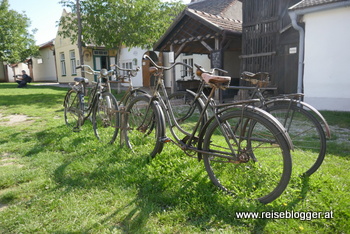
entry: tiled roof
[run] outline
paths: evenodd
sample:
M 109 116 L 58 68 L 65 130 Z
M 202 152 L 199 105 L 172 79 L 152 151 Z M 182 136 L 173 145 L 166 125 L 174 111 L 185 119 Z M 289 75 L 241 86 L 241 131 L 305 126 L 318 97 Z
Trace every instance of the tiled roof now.
M 44 48 L 49 47 L 54 45 L 54 43 L 55 39 L 53 39 L 49 41 L 41 44 L 40 43 L 39 48 Z
M 200 11 L 207 12 L 207 13 L 215 15 L 219 15 L 223 12 L 232 4 L 237 0 L 202 0 L 204 1 L 199 1 L 192 3 L 188 4 L 188 8 Z
M 242 32 L 242 23 L 241 21 L 227 18 L 201 11 L 197 10 L 189 9 L 187 10 L 195 14 L 200 17 L 204 20 L 222 30 L 237 32 Z
M 348 1 L 350 0 L 304 0 L 289 8 L 293 10 L 306 8 L 311 7 L 323 5 L 339 2 L 343 2 Z

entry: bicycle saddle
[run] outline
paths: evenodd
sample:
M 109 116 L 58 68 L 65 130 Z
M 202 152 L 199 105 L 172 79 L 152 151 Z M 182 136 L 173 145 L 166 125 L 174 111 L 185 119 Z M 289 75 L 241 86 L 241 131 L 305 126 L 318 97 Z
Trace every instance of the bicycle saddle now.
M 74 78 L 74 81 L 81 83 L 85 83 L 88 84 L 89 82 L 90 81 L 86 78 L 81 77 L 78 77 Z
M 207 73 L 202 73 L 202 75 L 201 76 L 206 83 L 211 84 L 217 85 L 222 84 L 228 85 L 230 83 L 231 79 L 231 77 L 227 76 L 223 76 L 211 75 Z
M 246 71 L 242 72 L 242 77 L 251 78 L 257 78 L 255 77 L 261 78 L 265 78 L 269 76 L 269 73 L 267 72 L 262 72 L 254 73 Z

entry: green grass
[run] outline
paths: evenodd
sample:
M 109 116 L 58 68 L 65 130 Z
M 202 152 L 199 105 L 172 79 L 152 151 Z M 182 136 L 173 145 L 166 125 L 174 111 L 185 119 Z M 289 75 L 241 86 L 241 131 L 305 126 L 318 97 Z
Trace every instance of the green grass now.
M 333 112 L 322 112 L 331 125 L 337 126 L 343 132 L 332 132 L 333 138 L 329 141 L 326 159 L 320 169 L 309 178 L 301 178 L 295 172 L 287 189 L 280 198 L 266 205 L 244 200 L 236 200 L 219 190 L 211 184 L 205 171 L 203 163 L 184 155 L 182 151 L 169 143 L 165 147 L 163 153 L 152 160 L 144 157 L 132 154 L 129 150 L 118 145 L 102 145 L 96 140 L 90 122 L 86 123 L 80 133 L 73 133 L 64 124 L 62 103 L 67 89 L 29 85 L 27 89 L 17 89 L 15 84 L 0 84 L 0 113 L 4 118 L 0 122 L 0 233 L 70 233 L 74 232 L 83 233 L 224 233 L 347 233 L 350 229 L 350 181 L 350 147 L 346 137 L 346 130 L 350 130 L 349 113 Z M 334 218 L 305 220 L 297 219 L 237 219 L 234 213 L 240 211 L 263 212 L 269 211 L 294 212 L 310 211 L 317 212 L 333 211 Z M 28 120 L 8 126 L 9 115 L 26 115 Z

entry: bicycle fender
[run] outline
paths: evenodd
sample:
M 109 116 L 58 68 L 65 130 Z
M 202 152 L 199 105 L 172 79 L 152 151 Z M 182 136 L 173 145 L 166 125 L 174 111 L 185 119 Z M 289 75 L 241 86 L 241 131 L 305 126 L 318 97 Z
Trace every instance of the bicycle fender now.
M 279 130 L 283 136 L 286 140 L 289 148 L 290 150 L 294 150 L 294 146 L 290 137 L 287 131 L 283 126 L 274 116 L 267 112 L 259 108 L 253 106 L 241 105 L 236 105 L 234 106 L 225 108 L 219 111 L 218 114 L 221 114 L 225 112 L 229 111 L 233 109 L 240 109 L 244 112 L 244 109 L 248 109 L 268 118 L 273 119 Z M 215 116 L 212 116 L 206 123 L 201 130 L 199 134 L 198 148 L 202 150 L 202 146 L 204 139 L 205 133 L 209 125 L 215 120 Z M 202 153 L 198 153 L 197 155 L 199 162 L 202 158 Z
M 322 124 L 321 124 L 324 128 L 324 130 L 328 139 L 331 137 L 330 127 L 329 126 L 327 122 L 320 112 L 314 107 L 307 103 L 300 101 L 296 100 L 292 100 L 293 103 L 302 105 L 302 106 L 307 108 L 308 109 L 317 117 L 318 117 Z M 275 102 L 285 102 L 289 104 L 291 101 L 291 99 L 276 99 L 266 102 L 266 105 L 271 104 Z
M 166 135 L 166 124 L 163 109 L 162 110 L 161 106 L 158 101 L 153 100 L 153 105 L 156 107 L 159 119 L 159 124 L 158 128 L 160 129 L 160 138 L 164 138 Z M 162 147 L 161 147 L 158 152 L 159 154 L 162 150 Z
M 198 139 L 198 144 L 197 146 L 199 150 L 202 150 L 202 146 L 204 139 L 205 134 L 208 127 L 215 118 L 215 116 L 214 116 L 210 118 L 201 129 L 198 137 L 199 141 Z M 197 154 L 198 161 L 201 161 L 203 157 L 202 158 L 202 154 L 203 153 L 199 152 Z
M 147 92 L 140 89 L 135 89 L 131 90 L 131 91 L 127 93 L 127 97 L 126 95 L 125 98 L 123 102 L 124 106 L 132 95 L 133 97 L 133 94 L 138 92 L 142 94 L 143 95 L 149 96 Z
M 258 113 L 263 116 L 267 116 L 269 118 L 273 119 L 275 123 L 286 140 L 290 150 L 294 151 L 294 146 L 290 137 L 287 131 L 284 127 L 273 115 L 262 109 L 256 107 L 250 106 L 249 107 L 249 108 L 257 113 Z
M 66 94 L 63 102 L 63 106 L 65 107 L 67 100 L 67 98 L 69 94 L 71 91 L 72 90 L 68 90 Z

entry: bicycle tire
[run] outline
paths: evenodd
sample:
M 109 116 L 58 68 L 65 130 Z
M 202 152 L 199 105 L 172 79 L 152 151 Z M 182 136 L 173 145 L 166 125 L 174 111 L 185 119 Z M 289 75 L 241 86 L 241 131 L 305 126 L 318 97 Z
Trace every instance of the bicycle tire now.
M 301 171 L 302 174 L 309 176 L 316 172 L 321 165 L 325 157 L 326 151 L 326 136 L 322 126 L 318 120 L 308 111 L 296 103 L 290 105 L 290 101 L 286 103 L 278 102 L 266 109 L 270 113 L 282 123 L 288 132 L 293 142 L 294 148 L 294 152 L 292 153 L 293 161 L 293 168 L 297 171 Z
M 102 92 L 104 93 L 98 95 L 94 104 L 92 116 L 92 121 L 94 133 L 97 138 L 101 142 L 110 144 L 114 143 L 119 131 L 119 121 L 118 104 L 116 98 L 111 93 L 107 92 Z
M 80 128 L 82 124 L 83 114 L 82 107 L 79 96 L 79 93 L 73 90 L 69 90 L 66 95 L 65 97 L 64 104 L 64 117 L 66 125 L 74 131 L 80 131 Z
M 128 92 L 123 101 L 123 104 L 125 108 L 128 104 L 129 104 L 132 99 L 139 96 L 148 95 L 147 92 L 140 89 L 134 89 L 129 92 Z
M 259 200 L 262 204 L 271 202 L 280 196 L 286 188 L 290 180 L 292 167 L 290 152 L 290 147 L 284 134 L 281 134 L 281 129 L 275 119 L 269 115 L 261 111 L 243 110 L 228 111 L 219 117 L 220 125 L 218 121 L 213 121 L 207 128 L 203 144 L 203 150 L 210 152 L 204 153 L 203 158 L 206 170 L 211 181 L 221 189 L 233 195 L 238 198 Z M 232 151 L 231 147 L 237 155 L 236 159 L 232 158 Z M 215 153 L 220 156 L 215 156 L 209 153 Z M 225 134 L 229 139 L 225 139 Z
M 173 112 L 175 118 L 181 129 L 185 131 L 190 134 L 191 134 L 200 116 L 203 109 L 204 109 L 204 105 L 201 99 L 194 100 L 196 95 L 186 91 L 178 91 L 169 95 L 169 102 Z M 205 124 L 208 118 L 205 112 L 200 124 L 199 129 Z M 176 133 L 182 136 L 186 136 L 179 131 L 176 131 Z M 173 123 L 170 127 L 174 128 L 175 124 Z
M 165 125 L 164 116 L 162 111 L 157 101 L 151 101 L 151 97 L 148 95 L 142 95 L 144 96 L 139 96 L 132 99 L 126 109 L 126 113 L 124 126 L 125 130 L 125 141 L 127 146 L 134 152 L 138 154 L 147 155 L 153 158 L 156 154 L 161 153 L 164 143 L 162 140 L 165 135 Z

